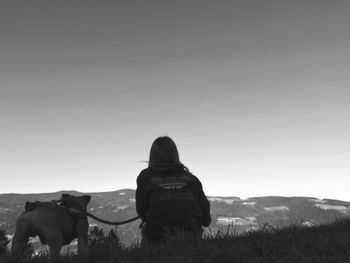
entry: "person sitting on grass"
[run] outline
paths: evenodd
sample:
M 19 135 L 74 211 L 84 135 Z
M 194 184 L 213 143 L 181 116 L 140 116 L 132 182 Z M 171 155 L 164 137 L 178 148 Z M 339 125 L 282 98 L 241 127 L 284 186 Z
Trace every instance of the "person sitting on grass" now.
M 164 243 L 172 237 L 184 237 L 185 239 L 196 240 L 201 238 L 203 231 L 202 227 L 208 227 L 211 222 L 210 209 L 210 204 L 203 191 L 202 185 L 198 178 L 191 173 L 180 161 L 177 148 L 173 140 L 167 136 L 156 138 L 153 143 L 150 152 L 148 168 L 142 170 L 137 179 L 136 200 L 136 209 L 143 222 L 141 227 L 142 239 L 142 244 L 155 243 Z

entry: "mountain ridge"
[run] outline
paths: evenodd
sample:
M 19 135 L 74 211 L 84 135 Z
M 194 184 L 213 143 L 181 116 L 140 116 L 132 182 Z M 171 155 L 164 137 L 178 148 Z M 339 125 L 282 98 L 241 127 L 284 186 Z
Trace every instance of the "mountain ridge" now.
M 251 197 L 242 199 L 236 196 L 208 196 L 211 206 L 212 225 L 210 225 L 210 232 L 222 231 L 226 231 L 231 228 L 240 233 L 251 230 L 257 230 L 262 228 L 267 223 L 274 227 L 284 227 L 293 224 L 298 224 L 306 226 L 316 225 L 333 221 L 338 218 L 346 217 L 350 217 L 350 202 L 332 199 L 320 199 L 313 197 L 308 197 L 298 196 L 294 197 L 276 196 Z M 47 201 L 59 199 L 63 193 L 78 195 L 86 194 L 91 195 L 91 200 L 88 206 L 88 211 L 98 217 L 112 221 L 121 221 L 137 216 L 135 204 L 135 190 L 130 188 L 119 189 L 119 190 L 104 192 L 81 192 L 73 190 L 64 190 L 55 192 L 24 194 L 0 194 L 0 229 L 4 229 L 9 234 L 13 234 L 14 230 L 14 223 L 19 215 L 24 211 L 24 205 L 26 201 Z M 118 226 L 117 231 L 119 236 L 123 243 L 129 244 L 140 238 L 140 234 L 139 225 L 142 221 L 139 220 L 125 225 Z M 107 231 L 115 227 L 102 224 L 93 219 L 89 218 L 89 222 L 91 226 L 97 226 Z
M 115 193 L 123 191 L 136 191 L 136 189 L 130 188 L 123 188 L 121 189 L 109 191 L 80 191 L 72 189 L 70 190 L 61 190 L 53 192 L 28 193 L 0 193 L 0 201 L 3 196 L 14 196 L 18 195 L 25 196 L 23 195 L 33 196 L 50 195 L 66 193 L 77 194 L 102 194 Z M 238 198 L 242 200 L 245 200 L 257 198 L 310 198 L 329 201 L 338 201 L 343 202 L 350 203 L 350 201 L 340 200 L 341 199 L 325 198 L 319 199 L 319 198 L 311 196 L 301 196 L 297 195 L 287 196 L 277 195 L 257 196 L 253 196 L 245 198 L 242 198 L 238 196 L 213 195 L 207 195 L 207 197 L 229 198 Z

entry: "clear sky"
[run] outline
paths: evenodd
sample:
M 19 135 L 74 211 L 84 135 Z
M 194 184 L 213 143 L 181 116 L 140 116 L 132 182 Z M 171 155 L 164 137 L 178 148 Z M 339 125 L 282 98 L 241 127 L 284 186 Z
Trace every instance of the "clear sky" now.
M 59 190 L 98 191 L 110 191 L 125 188 L 136 188 L 136 178 L 141 170 L 146 167 L 151 144 L 157 136 L 168 135 L 177 143 L 181 160 L 202 182 L 206 194 L 213 195 L 248 197 L 269 195 L 304 196 L 350 200 L 350 192 L 347 184 L 350 170 L 350 1 L 330 0 L 192 0 L 54 1 L 34 0 L 30 1 L 4 0 L 0 5 L 0 193 L 50 192 Z

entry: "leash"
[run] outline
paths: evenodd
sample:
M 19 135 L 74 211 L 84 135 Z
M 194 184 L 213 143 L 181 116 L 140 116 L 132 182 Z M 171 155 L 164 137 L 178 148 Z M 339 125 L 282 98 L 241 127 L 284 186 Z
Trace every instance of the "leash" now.
M 112 222 L 114 221 L 109 221 L 102 219 L 99 218 L 93 215 L 88 212 L 85 212 L 86 215 L 102 223 L 108 224 L 111 225 L 121 225 L 129 223 L 138 219 L 140 219 L 140 217 L 138 216 L 132 218 L 127 220 L 122 221 L 118 221 Z
M 103 219 L 100 218 L 88 212 L 82 211 L 81 210 L 70 207 L 69 207 L 62 205 L 62 199 L 58 199 L 60 200 L 54 200 L 50 201 L 60 206 L 64 207 L 74 214 L 79 214 L 81 215 L 90 217 L 102 223 L 112 225 L 121 225 L 129 223 L 138 220 L 136 219 L 140 219 L 140 216 L 133 217 L 133 218 L 121 221 L 110 221 Z

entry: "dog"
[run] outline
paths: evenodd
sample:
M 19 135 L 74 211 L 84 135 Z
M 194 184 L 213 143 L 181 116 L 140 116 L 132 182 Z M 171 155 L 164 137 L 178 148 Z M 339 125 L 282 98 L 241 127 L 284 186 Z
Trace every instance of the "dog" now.
M 56 202 L 42 202 L 38 201 L 34 202 L 26 202 L 25 206 L 25 210 L 19 217 L 16 223 L 15 233 L 12 242 L 12 253 L 20 253 L 27 243 L 29 237 L 39 236 L 41 244 L 47 244 L 50 250 L 50 254 L 52 257 L 56 257 L 60 256 L 60 251 L 63 245 L 70 244 L 73 239 L 78 238 L 78 255 L 87 255 L 88 230 L 89 226 L 86 214 L 87 204 L 90 202 L 91 196 L 87 195 L 79 196 L 75 196 L 67 194 L 62 194 L 61 199 Z

